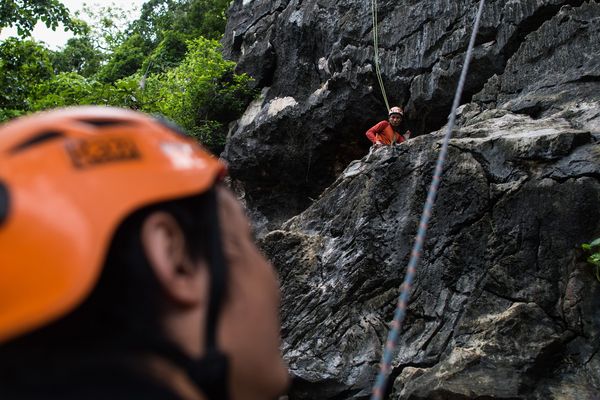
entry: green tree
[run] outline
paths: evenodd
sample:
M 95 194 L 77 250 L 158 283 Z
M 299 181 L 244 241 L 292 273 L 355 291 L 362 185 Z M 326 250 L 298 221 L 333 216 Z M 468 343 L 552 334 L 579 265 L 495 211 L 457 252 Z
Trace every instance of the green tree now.
M 35 86 L 32 96 L 31 111 L 37 111 L 52 108 L 76 105 L 107 105 L 140 109 L 141 105 L 138 99 L 140 90 L 138 80 L 134 77 L 128 77 L 114 83 L 106 84 L 91 78 L 87 78 L 73 72 L 59 74 L 50 79 Z
M 142 5 L 140 16 L 130 27 L 131 31 L 140 34 L 147 42 L 155 44 L 160 43 L 163 39 L 163 32 L 173 31 L 173 11 L 177 3 L 172 0 L 149 0 Z
M 84 77 L 74 72 L 64 72 L 56 75 L 50 79 L 40 83 L 35 87 L 31 97 L 31 107 L 32 111 L 37 111 L 52 108 L 75 105 L 96 104 L 102 104 L 96 100 L 101 97 L 104 89 L 102 84 L 98 82 Z
M 202 36 L 213 39 L 219 39 L 224 33 L 226 21 L 226 12 L 231 0 L 187 0 L 183 1 L 163 0 L 148 0 L 142 7 L 140 18 L 131 25 L 131 30 L 140 34 L 146 41 L 156 44 L 160 43 L 164 38 L 163 36 L 166 32 L 175 31 L 185 35 L 188 40 Z
M 85 5 L 82 12 L 78 12 L 77 15 L 85 14 L 86 19 L 90 20 L 88 35 L 96 48 L 104 52 L 108 53 L 112 52 L 127 40 L 130 35 L 128 28 L 130 24 L 132 12 L 135 12 L 132 9 L 126 10 L 114 4 L 113 5 L 101 7 L 93 7 Z
M 150 0 L 143 5 L 142 16 L 125 30 L 121 14 L 114 8 L 106 8 L 92 16 L 92 23 L 88 25 L 77 19 L 80 31 L 61 51 L 52 52 L 31 41 L 8 40 L 0 46 L 0 83 L 4 89 L 0 97 L 0 119 L 6 119 L 23 113 L 64 106 L 91 104 L 119 106 L 161 113 L 178 123 L 215 152 L 221 151 L 225 141 L 227 123 L 239 117 L 255 94 L 248 76 L 234 74 L 234 63 L 223 59 L 217 39 L 222 35 L 225 23 L 225 10 L 230 0 Z
M 594 270 L 594 273 L 598 281 L 600 281 L 600 238 L 597 238 L 590 243 L 586 243 L 582 244 L 582 248 L 588 255 L 586 260 L 590 266 L 592 266 Z
M 150 73 L 160 73 L 176 67 L 182 61 L 186 55 L 187 49 L 187 35 L 180 32 L 172 31 L 167 31 L 162 34 L 163 38 L 159 44 L 145 60 L 142 66 L 141 70 L 146 75 Z
M 134 74 L 140 69 L 144 62 L 149 51 L 148 45 L 139 34 L 133 34 L 114 50 L 106 64 L 102 66 L 97 75 L 100 80 L 106 83 L 110 83 Z
M 100 50 L 95 47 L 93 41 L 87 34 L 83 36 L 77 36 L 68 40 L 64 48 L 52 53 L 52 63 L 56 73 L 67 72 L 74 72 L 85 77 L 89 77 L 98 72 L 104 60 L 105 56 Z
M 213 39 L 220 39 L 224 32 L 226 23 L 226 12 L 231 0 L 189 0 L 180 4 L 177 16 L 174 22 L 174 30 L 183 31 L 190 29 L 190 34 L 195 37 L 200 36 Z
M 42 21 L 47 27 L 56 30 L 59 24 L 63 24 L 67 30 L 78 31 L 78 25 L 72 20 L 66 7 L 59 0 L 2 0 L 0 3 L 0 32 L 3 28 L 10 27 L 15 27 L 19 36 L 22 38 L 28 37 L 31 32 L 38 21 Z
M 110 56 L 106 65 L 101 68 L 98 77 L 104 82 L 114 82 L 139 71 L 146 75 L 150 73 L 163 72 L 179 63 L 183 58 L 187 49 L 186 42 L 200 36 L 216 39 L 220 38 L 224 31 L 226 21 L 225 12 L 229 4 L 229 0 L 150 0 L 143 4 L 140 18 L 132 23 L 127 30 L 128 33 L 104 35 L 113 39 Z M 119 19 L 109 7 L 102 12 L 103 18 L 96 18 L 95 28 L 116 26 L 120 24 L 111 22 Z M 117 39 L 124 36 L 128 37 L 121 42 Z
M 0 86 L 2 90 L 0 94 L 0 120 L 4 120 L 27 112 L 30 108 L 30 97 L 35 86 L 39 83 L 52 77 L 53 71 L 49 51 L 32 40 L 21 40 L 14 38 L 9 38 L 0 44 Z
M 221 151 L 226 139 L 226 124 L 239 117 L 255 94 L 250 84 L 252 79 L 246 75 L 236 75 L 233 71 L 235 64 L 222 58 L 219 42 L 201 37 L 188 42 L 188 51 L 185 58 L 179 66 L 164 73 L 155 74 L 148 77 L 143 99 L 153 99 L 153 102 L 146 101 L 143 106 L 146 111 L 158 112 L 170 118 L 186 129 L 193 136 L 217 153 Z

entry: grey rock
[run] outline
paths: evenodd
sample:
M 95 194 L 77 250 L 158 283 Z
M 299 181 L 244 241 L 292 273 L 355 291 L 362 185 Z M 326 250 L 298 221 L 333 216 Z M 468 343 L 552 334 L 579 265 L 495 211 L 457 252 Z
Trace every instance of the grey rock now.
M 370 150 L 364 131 L 386 115 L 375 72 L 370 2 L 354 0 L 234 0 L 223 42 L 226 56 L 238 62 L 238 71 L 251 73 L 262 93 L 231 128 L 223 157 L 230 162 L 231 185 L 242 198 L 256 226 L 262 248 L 279 271 L 282 285 L 283 350 L 295 379 L 287 399 L 368 399 L 415 235 L 466 50 L 477 1 L 379 0 L 380 56 L 383 79 L 391 103 L 402 105 L 417 137 L 397 146 Z M 390 380 L 390 399 L 517 399 L 598 400 L 600 392 L 600 287 L 578 246 L 600 235 L 600 103 L 598 81 L 600 62 L 600 2 L 577 0 L 488 0 L 486 4 L 446 166 Z
M 229 140 L 222 156 L 230 162 L 232 179 L 244 194 L 250 213 L 262 222 L 259 237 L 302 211 L 330 184 L 349 163 L 365 155 L 370 144 L 364 135 L 366 129 L 387 115 L 375 73 L 371 3 L 357 0 L 234 0 L 223 41 L 225 55 L 238 63 L 238 71 L 251 73 L 263 94 L 238 124 L 231 128 Z M 597 132 L 599 127 L 598 96 L 598 17 L 600 6 L 596 1 L 569 0 L 487 0 L 463 99 L 467 104 L 472 97 L 489 108 L 501 108 L 538 117 L 561 113 L 576 128 Z M 438 129 L 445 124 L 463 62 L 477 3 L 465 0 L 447 1 L 378 0 L 379 47 L 382 76 L 390 102 L 405 106 L 407 119 L 415 134 L 425 134 Z
M 537 30 L 528 35 L 517 51 L 508 61 L 503 73 L 488 82 L 483 91 L 477 94 L 474 99 L 491 107 L 503 108 L 514 112 L 527 114 L 535 118 L 543 116 L 558 114 L 567 118 L 574 126 L 596 132 L 600 132 L 600 115 L 598 111 L 600 99 L 600 7 L 597 2 L 587 2 L 578 7 L 566 6 L 560 9 L 559 13 L 545 23 Z
M 598 140 L 588 132 L 571 128 L 568 122 L 557 117 L 537 119 L 508 112 L 482 111 L 465 120 L 451 143 L 448 162 L 434 211 L 392 373 L 392 399 L 595 399 L 599 391 L 600 285 L 576 248 L 600 232 L 600 169 Z M 396 147 L 381 148 L 351 164 L 308 209 L 265 237 L 260 244 L 279 270 L 284 296 L 282 310 L 285 355 L 297 380 L 289 399 L 356 399 L 368 397 L 412 245 L 412 241 L 443 133 L 418 137 Z

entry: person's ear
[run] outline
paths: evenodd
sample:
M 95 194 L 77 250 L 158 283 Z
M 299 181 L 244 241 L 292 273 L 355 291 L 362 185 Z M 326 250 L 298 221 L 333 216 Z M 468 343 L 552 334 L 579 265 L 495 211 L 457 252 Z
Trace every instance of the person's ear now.
M 203 291 L 207 285 L 204 280 L 208 279 L 208 273 L 206 268 L 201 268 L 199 263 L 193 262 L 189 254 L 184 233 L 177 221 L 170 213 L 158 211 L 149 215 L 143 223 L 141 231 L 141 241 L 148 261 L 164 291 L 172 301 L 181 306 L 197 306 L 203 299 Z

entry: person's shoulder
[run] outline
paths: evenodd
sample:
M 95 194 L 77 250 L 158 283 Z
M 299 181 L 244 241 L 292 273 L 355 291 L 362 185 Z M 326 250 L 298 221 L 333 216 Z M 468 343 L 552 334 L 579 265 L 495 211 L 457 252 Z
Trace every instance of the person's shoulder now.
M 38 386 L 24 388 L 2 387 L 2 399 L 5 400 L 115 400 L 128 400 L 133 399 L 156 400 L 184 400 L 172 391 L 164 386 L 156 384 L 146 385 L 137 385 L 131 382 L 118 386 L 112 385 L 110 382 L 106 385 L 90 385 L 85 387 L 81 385 L 61 385 L 60 383 L 52 385 L 37 387 Z
M 374 132 L 372 131 L 378 132 L 386 128 L 388 122 L 384 120 L 377 123 L 370 128 L 369 131 Z
M 135 399 L 152 400 L 182 400 L 184 399 L 165 383 L 158 381 L 154 378 L 139 371 L 122 368 L 122 366 L 117 365 L 111 370 L 82 367 L 79 371 L 58 376 L 50 375 L 53 379 L 40 379 L 40 381 L 24 382 L 13 382 L 7 385 L 3 385 L 0 398 L 4 400 L 127 400 Z

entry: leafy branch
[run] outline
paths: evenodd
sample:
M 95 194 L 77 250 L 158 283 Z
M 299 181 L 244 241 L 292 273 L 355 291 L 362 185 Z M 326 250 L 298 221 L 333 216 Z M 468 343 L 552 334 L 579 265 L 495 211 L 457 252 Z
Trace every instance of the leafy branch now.
M 56 30 L 61 23 L 68 31 L 80 32 L 81 28 L 71 17 L 66 6 L 58 0 L 3 0 L 0 4 L 0 31 L 6 27 L 12 27 L 16 28 L 18 35 L 22 38 L 29 36 L 37 22 L 41 20 L 49 29 Z
M 581 246 L 584 251 L 589 254 L 586 260 L 594 269 L 595 276 L 599 282 L 600 280 L 600 238 L 597 238 L 590 243 L 585 243 Z

